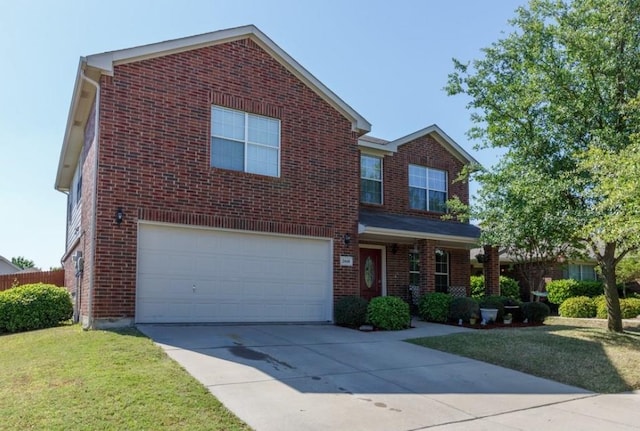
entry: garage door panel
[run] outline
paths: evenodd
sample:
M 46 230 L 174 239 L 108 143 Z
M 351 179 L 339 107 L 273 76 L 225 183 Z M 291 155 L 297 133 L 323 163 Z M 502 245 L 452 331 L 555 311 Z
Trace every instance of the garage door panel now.
M 324 321 L 331 320 L 332 298 L 332 263 L 331 242 L 327 239 L 302 238 L 216 230 L 196 229 L 187 227 L 141 224 L 139 234 L 137 303 L 136 318 L 137 322 L 211 322 Z
M 155 251 L 145 251 L 138 263 L 138 272 L 144 274 L 154 274 L 159 272 L 159 268 L 161 274 L 181 276 L 182 277 L 187 274 L 193 274 L 195 267 L 193 260 L 193 256 L 187 254 L 168 251 Z
M 149 321 L 160 321 L 170 323 L 175 323 L 189 321 L 183 319 L 187 319 L 193 314 L 193 305 L 190 303 L 182 302 L 176 299 L 170 302 L 164 301 L 157 301 L 153 300 L 145 301 L 139 305 L 138 312 L 148 317 Z
M 139 291 L 138 294 L 141 298 L 183 298 L 185 294 L 192 290 L 192 285 L 185 280 L 174 276 L 170 277 L 166 277 L 151 275 L 145 278 L 147 287 L 143 291 Z

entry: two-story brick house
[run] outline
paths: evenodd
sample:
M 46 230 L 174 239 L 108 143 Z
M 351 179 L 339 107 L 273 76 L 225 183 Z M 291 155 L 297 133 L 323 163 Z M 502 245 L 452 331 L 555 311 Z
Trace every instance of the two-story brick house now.
M 369 136 L 370 124 L 254 26 L 248 26 L 84 57 L 80 61 L 54 187 L 68 195 L 66 252 L 63 258 L 68 288 L 75 294 L 76 310 L 85 326 L 96 327 L 147 322 L 214 322 L 331 321 L 334 299 L 344 296 L 407 295 L 407 286 L 414 282 L 423 292 L 469 285 L 469 249 L 475 245 L 479 231 L 469 224 L 441 220 L 444 200 L 454 195 L 468 201 L 468 184 L 453 181 L 462 167 L 474 160 L 435 125 L 389 143 Z

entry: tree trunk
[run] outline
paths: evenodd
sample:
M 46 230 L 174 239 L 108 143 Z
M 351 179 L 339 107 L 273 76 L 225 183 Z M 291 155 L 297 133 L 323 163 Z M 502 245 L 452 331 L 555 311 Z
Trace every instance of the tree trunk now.
M 615 243 L 607 243 L 605 247 L 605 252 L 600 263 L 604 280 L 604 292 L 606 300 L 608 319 L 607 326 L 609 331 L 614 332 L 623 332 L 622 320 L 619 297 L 616 284 L 615 265 Z

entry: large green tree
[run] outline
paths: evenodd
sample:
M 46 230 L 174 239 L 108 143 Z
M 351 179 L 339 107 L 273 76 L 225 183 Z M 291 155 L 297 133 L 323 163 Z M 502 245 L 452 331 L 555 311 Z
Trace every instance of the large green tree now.
M 17 256 L 19 257 L 12 257 L 11 262 L 22 269 L 34 268 L 35 266 L 35 262 L 22 256 Z
M 476 175 L 481 187 L 476 216 L 483 225 L 485 239 L 492 243 L 526 236 L 526 230 L 534 239 L 546 241 L 545 248 L 559 252 L 564 243 L 572 250 L 586 248 L 598 261 L 604 280 L 609 315 L 608 328 L 612 331 L 623 331 L 615 279 L 615 266 L 627 253 L 640 247 L 640 217 L 638 192 L 632 174 L 635 136 L 640 129 L 640 117 L 637 102 L 640 86 L 640 0 L 585 0 L 579 1 L 531 0 L 527 7 L 518 8 L 512 22 L 512 32 L 483 50 L 484 57 L 467 64 L 454 60 L 455 71 L 450 75 L 447 89 L 450 94 L 470 95 L 469 107 L 474 125 L 468 135 L 480 141 L 479 148 L 503 148 L 506 152 L 499 164 Z M 524 220 L 525 229 L 516 228 Z

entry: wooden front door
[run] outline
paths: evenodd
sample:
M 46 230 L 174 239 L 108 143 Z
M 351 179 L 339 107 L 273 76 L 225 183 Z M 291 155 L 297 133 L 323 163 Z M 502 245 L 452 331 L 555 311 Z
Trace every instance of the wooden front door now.
M 382 258 L 381 249 L 360 248 L 360 296 L 368 300 L 382 295 L 382 266 L 381 264 Z

